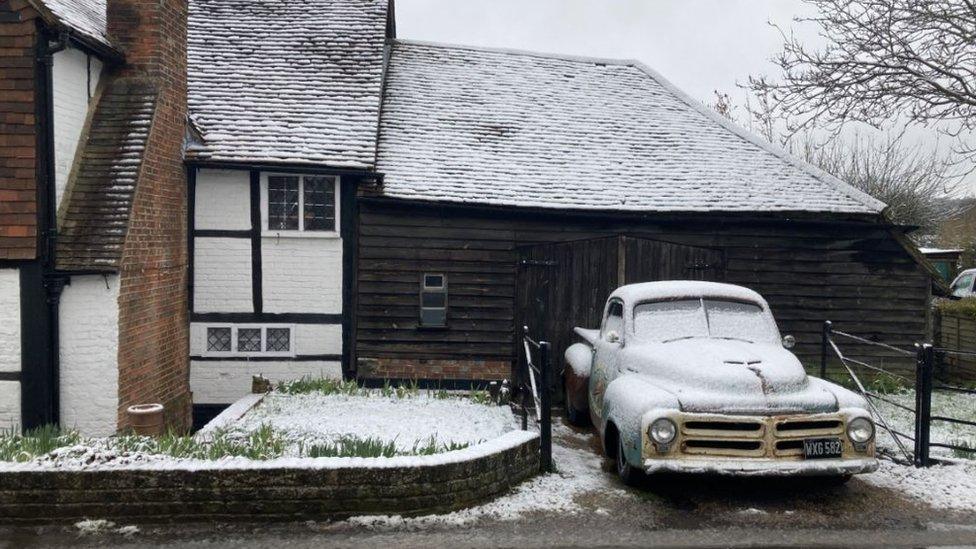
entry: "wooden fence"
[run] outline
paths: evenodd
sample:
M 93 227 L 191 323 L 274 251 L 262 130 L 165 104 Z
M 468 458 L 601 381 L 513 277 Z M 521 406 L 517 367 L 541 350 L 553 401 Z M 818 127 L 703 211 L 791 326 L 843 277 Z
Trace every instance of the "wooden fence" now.
M 961 351 L 965 353 L 976 353 L 976 320 L 973 316 L 951 311 L 942 311 L 936 308 L 933 315 L 935 343 L 938 349 Z M 936 365 L 935 375 L 939 378 L 967 384 L 976 383 L 976 354 L 970 355 L 959 355 L 950 352 L 942 354 Z

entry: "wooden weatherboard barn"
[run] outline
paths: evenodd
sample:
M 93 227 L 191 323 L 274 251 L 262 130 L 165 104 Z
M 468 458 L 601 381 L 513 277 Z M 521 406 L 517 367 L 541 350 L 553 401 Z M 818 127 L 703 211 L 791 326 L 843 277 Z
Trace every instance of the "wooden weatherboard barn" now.
M 557 357 L 571 340 L 573 325 L 597 326 L 605 298 L 618 284 L 663 279 L 719 280 L 751 287 L 768 298 L 784 334 L 793 334 L 799 342 L 796 351 L 811 366 L 819 363 L 821 326 L 826 318 L 853 332 L 905 343 L 925 338 L 932 277 L 901 229 L 885 220 L 882 203 L 774 148 L 725 121 L 639 63 L 398 41 L 393 44 L 380 123 L 377 170 L 385 176 L 380 187 L 361 189 L 357 229 L 356 374 L 362 378 L 431 378 L 445 380 L 480 380 L 510 377 L 519 353 L 519 326 L 529 325 L 535 337 L 553 340 Z M 445 311 L 427 320 L 422 311 L 441 305 Z

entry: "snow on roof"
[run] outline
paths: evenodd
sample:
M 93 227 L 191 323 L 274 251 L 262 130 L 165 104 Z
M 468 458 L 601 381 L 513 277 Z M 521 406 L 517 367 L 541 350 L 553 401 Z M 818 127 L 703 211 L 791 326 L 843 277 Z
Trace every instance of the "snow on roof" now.
M 106 0 L 40 0 L 41 6 L 47 9 L 56 20 L 56 23 L 79 34 L 83 37 L 110 48 L 114 48 L 107 35 Z
M 629 304 L 645 301 L 678 298 L 694 298 L 705 297 L 720 298 L 758 303 L 767 308 L 765 300 L 756 292 L 746 287 L 723 283 L 699 281 L 678 281 L 662 281 L 631 284 L 620 287 L 611 294 L 611 298 L 616 297 Z
M 384 194 L 396 198 L 530 207 L 630 211 L 800 211 L 875 214 L 884 210 L 882 203 L 774 147 L 725 120 L 638 62 L 587 58 L 425 43 L 399 40 L 393 44 L 380 124 L 377 169 L 385 174 Z
M 189 156 L 218 161 L 312 163 L 351 168 L 371 168 L 374 163 L 382 79 L 388 0 L 190 0 L 188 38 L 188 100 L 191 113 L 205 144 L 187 151 Z

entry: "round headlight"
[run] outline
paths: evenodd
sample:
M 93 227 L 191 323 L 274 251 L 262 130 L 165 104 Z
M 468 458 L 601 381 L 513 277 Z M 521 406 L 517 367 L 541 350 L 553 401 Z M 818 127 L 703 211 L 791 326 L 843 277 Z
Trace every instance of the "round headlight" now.
M 648 434 L 655 443 L 662 444 L 667 444 L 674 440 L 677 429 L 675 423 L 669 419 L 665 418 L 659 418 L 652 423 L 648 430 Z
M 847 427 L 847 433 L 851 441 L 858 444 L 862 444 L 868 442 L 874 437 L 875 431 L 874 425 L 870 419 L 863 417 L 859 417 L 850 421 Z

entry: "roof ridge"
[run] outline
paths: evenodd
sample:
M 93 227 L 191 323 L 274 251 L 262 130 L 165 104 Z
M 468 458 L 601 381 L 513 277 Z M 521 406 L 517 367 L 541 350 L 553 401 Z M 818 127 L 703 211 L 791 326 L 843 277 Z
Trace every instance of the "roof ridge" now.
M 478 52 L 504 54 L 547 59 L 558 59 L 575 62 L 623 66 L 632 66 L 640 62 L 633 59 L 621 58 L 605 58 L 553 52 L 542 52 L 522 49 L 459 44 L 397 38 L 392 41 L 394 45 L 400 45 L 430 47 L 445 49 L 474 51 Z
M 888 206 L 881 201 L 856 188 L 852 185 L 799 158 L 780 147 L 763 139 L 742 127 L 728 120 L 693 98 L 683 91 L 654 69 L 640 61 L 634 61 L 632 66 L 641 71 L 654 80 L 677 98 L 739 137 L 801 170 L 869 208 L 876 209 L 880 213 Z

